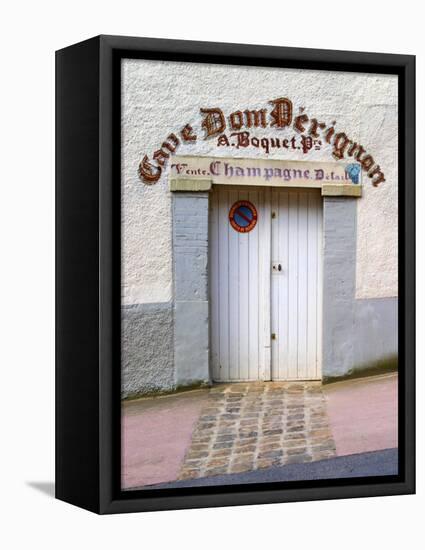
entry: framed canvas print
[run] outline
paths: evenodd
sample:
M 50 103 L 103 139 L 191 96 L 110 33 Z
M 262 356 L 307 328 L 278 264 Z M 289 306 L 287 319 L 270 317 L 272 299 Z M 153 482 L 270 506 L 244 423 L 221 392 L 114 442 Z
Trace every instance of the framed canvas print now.
M 57 180 L 56 497 L 99 513 L 108 513 L 414 493 L 414 56 L 101 36 L 57 51 Z

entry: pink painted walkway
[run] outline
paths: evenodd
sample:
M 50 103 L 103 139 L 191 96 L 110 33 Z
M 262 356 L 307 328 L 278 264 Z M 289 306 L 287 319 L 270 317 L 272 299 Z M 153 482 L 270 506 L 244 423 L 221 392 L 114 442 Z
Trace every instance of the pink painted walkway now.
M 328 413 L 331 427 L 336 445 L 337 456 L 346 455 L 398 447 L 397 432 L 398 428 L 397 417 L 397 373 L 386 375 L 352 380 L 324 386 L 324 391 L 328 401 Z
M 122 482 L 123 488 L 135 487 L 176 480 L 186 451 L 190 443 L 193 430 L 208 392 L 204 390 L 186 392 L 174 395 L 141 399 L 124 403 L 122 409 L 122 459 L 123 463 Z
M 196 424 L 209 393 L 209 389 L 202 389 L 166 396 L 124 402 L 122 407 L 123 459 L 122 488 L 137 487 L 176 480 L 178 476 Z M 323 392 L 326 397 L 328 417 L 338 456 L 354 454 L 397 447 L 397 373 L 383 376 L 358 379 L 323 386 Z

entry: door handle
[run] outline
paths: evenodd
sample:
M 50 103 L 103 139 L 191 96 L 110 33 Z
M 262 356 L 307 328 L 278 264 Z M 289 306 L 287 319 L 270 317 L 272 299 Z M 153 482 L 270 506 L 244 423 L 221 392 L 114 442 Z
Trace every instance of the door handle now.
M 282 269 L 282 268 L 281 264 L 278 264 L 278 271 L 281 271 Z

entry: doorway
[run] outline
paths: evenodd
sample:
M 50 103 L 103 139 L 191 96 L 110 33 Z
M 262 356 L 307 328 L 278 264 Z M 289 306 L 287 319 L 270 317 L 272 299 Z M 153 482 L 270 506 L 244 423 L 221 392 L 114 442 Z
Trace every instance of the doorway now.
M 321 380 L 322 282 L 322 204 L 320 190 L 214 185 L 210 197 L 210 241 L 209 266 L 210 300 L 210 351 L 213 381 L 298 380 Z

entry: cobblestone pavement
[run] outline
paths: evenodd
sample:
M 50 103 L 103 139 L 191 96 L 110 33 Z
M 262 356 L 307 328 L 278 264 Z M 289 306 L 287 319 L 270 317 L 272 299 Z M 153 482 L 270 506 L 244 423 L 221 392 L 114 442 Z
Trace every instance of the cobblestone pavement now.
M 191 444 L 185 456 L 178 479 L 189 479 L 231 473 L 237 473 L 287 464 L 302 463 L 314 461 L 335 456 L 335 444 L 329 427 L 325 397 L 320 383 L 279 382 L 244 383 L 222 384 L 212 387 L 192 436 Z

